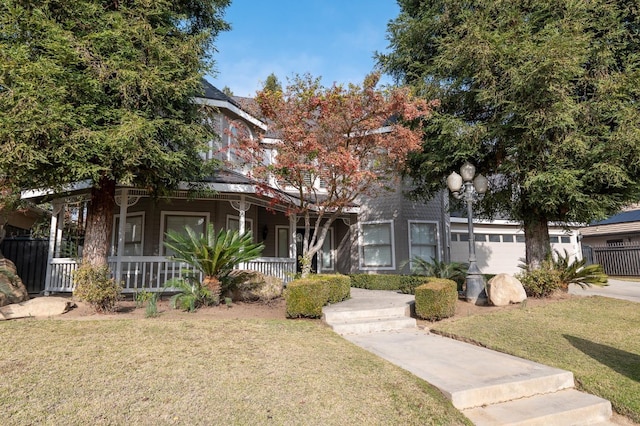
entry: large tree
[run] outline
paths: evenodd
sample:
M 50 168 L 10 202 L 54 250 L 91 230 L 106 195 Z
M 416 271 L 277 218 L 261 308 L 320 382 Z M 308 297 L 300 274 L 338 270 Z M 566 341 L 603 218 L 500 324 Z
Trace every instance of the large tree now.
M 300 255 L 303 276 L 309 273 L 313 256 L 320 250 L 330 225 L 362 196 L 370 195 L 398 176 L 408 152 L 420 148 L 421 128 L 415 123 L 430 114 L 431 104 L 412 97 L 408 91 L 399 89 L 387 92 L 376 89 L 380 75 L 373 74 L 365 78 L 362 86 L 356 85 L 324 87 L 315 79 L 308 75 L 295 77 L 283 91 L 266 88 L 257 94 L 256 100 L 269 125 L 270 135 L 275 142 L 268 144 L 241 131 L 243 126 L 233 133 L 239 142 L 235 152 L 251 166 L 251 174 L 260 181 L 259 190 L 277 203 L 284 203 L 292 206 L 288 213 L 298 215 L 304 219 L 303 251 Z M 265 155 L 265 151 L 271 151 L 271 155 Z M 271 158 L 266 164 L 263 158 Z
M 276 75 L 272 73 L 267 76 L 267 77 L 264 83 L 264 85 L 263 90 L 278 91 L 282 91 L 282 86 Z
M 17 209 L 20 204 L 20 193 L 19 189 L 15 187 L 9 179 L 5 177 L 0 177 L 0 244 L 6 235 L 6 226 L 9 219 L 9 215 Z M 0 250 L 0 259 L 4 258 Z
M 116 183 L 134 185 L 157 192 L 173 187 L 182 180 L 196 179 L 204 169 L 199 153 L 202 144 L 214 136 L 211 130 L 203 125 L 202 112 L 192 99 L 201 91 L 201 78 L 211 67 L 212 43 L 219 32 L 229 28 L 222 15 L 230 0 L 163 0 L 157 1 L 121 0 L 26 1 L 20 0 L 4 0 L 0 5 L 0 177 L 8 176 L 21 188 L 61 188 L 73 182 L 89 182 L 91 188 L 83 259 L 94 266 L 106 265 L 109 236 L 111 231 Z
M 427 197 L 442 189 L 444 177 L 467 160 L 477 165 L 479 171 L 492 177 L 490 191 L 480 205 L 480 213 L 489 217 L 499 212 L 522 222 L 525 233 L 527 262 L 535 269 L 549 253 L 548 221 L 587 223 L 612 213 L 640 197 L 640 14 L 636 0 L 600 0 L 584 1 L 518 0 L 506 1 L 484 0 L 399 0 L 401 14 L 387 26 L 391 52 L 378 57 L 381 66 L 400 81 L 410 84 L 428 99 L 439 98 L 442 104 L 426 127 L 422 153 L 411 158 L 409 172 L 419 186 L 415 195 Z

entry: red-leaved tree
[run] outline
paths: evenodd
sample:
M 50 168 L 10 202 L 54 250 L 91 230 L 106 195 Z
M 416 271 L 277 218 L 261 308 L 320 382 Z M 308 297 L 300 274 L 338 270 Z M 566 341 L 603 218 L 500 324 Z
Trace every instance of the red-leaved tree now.
M 419 121 L 429 115 L 434 104 L 412 96 L 407 89 L 377 90 L 379 75 L 371 74 L 359 85 L 323 87 L 318 80 L 308 75 L 295 77 L 284 91 L 263 90 L 257 93 L 256 100 L 263 118 L 268 122 L 270 139 L 266 144 L 264 137 L 253 138 L 239 126 L 232 132 L 237 142 L 233 149 L 249 168 L 251 176 L 259 182 L 259 192 L 271 198 L 272 202 L 292 205 L 286 214 L 295 214 L 304 219 L 304 233 L 302 252 L 299 256 L 304 277 L 310 272 L 312 258 L 322 247 L 329 227 L 347 208 L 353 207 L 359 197 L 370 195 L 398 177 L 408 152 L 420 149 L 422 135 Z M 296 195 L 293 204 L 291 195 Z

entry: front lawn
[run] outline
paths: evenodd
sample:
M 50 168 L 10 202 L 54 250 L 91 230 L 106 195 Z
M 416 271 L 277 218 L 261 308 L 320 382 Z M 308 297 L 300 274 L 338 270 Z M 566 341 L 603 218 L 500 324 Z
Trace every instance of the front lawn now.
M 311 321 L 160 319 L 82 321 L 38 320 L 0 322 L 0 407 L 3 425 L 46 424 L 84 425 L 89 424 L 275 424 L 335 425 L 360 424 L 452 425 L 469 423 L 438 391 L 413 375 L 349 343 L 319 323 Z
M 472 340 L 493 349 L 573 372 L 579 389 L 610 400 L 616 411 L 629 417 L 636 422 L 640 422 L 640 304 L 631 302 L 601 297 L 579 297 L 551 303 L 533 308 L 524 305 L 519 309 L 512 309 L 486 315 L 475 315 L 433 325 L 432 330 L 439 333 Z

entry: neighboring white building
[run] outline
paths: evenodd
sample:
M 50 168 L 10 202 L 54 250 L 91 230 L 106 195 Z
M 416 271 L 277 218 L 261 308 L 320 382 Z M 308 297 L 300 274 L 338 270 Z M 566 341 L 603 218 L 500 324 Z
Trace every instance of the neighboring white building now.
M 483 273 L 488 274 L 508 273 L 513 274 L 520 272 L 519 266 L 525 257 L 525 239 L 524 232 L 519 222 L 504 220 L 487 221 L 483 220 L 474 220 L 474 235 L 476 243 L 476 254 L 478 266 Z M 564 249 L 573 258 L 581 258 L 581 245 L 578 237 L 579 231 L 578 226 L 567 228 L 549 224 L 549 231 L 552 249 L 564 253 Z M 451 231 L 450 250 L 452 261 L 468 263 L 469 256 L 468 223 L 467 218 L 451 217 L 450 222 Z

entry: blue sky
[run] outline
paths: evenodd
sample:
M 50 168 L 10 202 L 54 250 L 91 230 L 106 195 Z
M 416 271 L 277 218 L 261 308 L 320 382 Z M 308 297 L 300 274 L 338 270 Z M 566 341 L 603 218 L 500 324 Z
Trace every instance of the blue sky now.
M 230 7 L 226 10 L 225 18 L 232 26 L 231 30 L 218 36 L 215 45 L 219 52 L 214 55 L 216 74 L 207 76 L 208 80 L 220 89 L 227 85 L 237 96 L 253 96 L 262 86 L 267 76 L 273 72 L 285 87 L 288 78 L 296 74 L 310 73 L 313 77 L 322 77 L 322 82 L 326 87 L 334 84 L 361 83 L 366 74 L 373 70 L 375 63 L 373 57 L 374 51 L 386 51 L 388 44 L 386 37 L 387 22 L 399 15 L 399 8 L 395 0 L 232 0 Z

